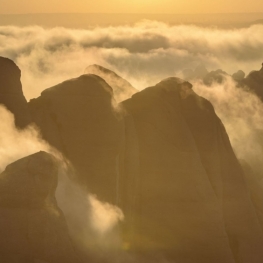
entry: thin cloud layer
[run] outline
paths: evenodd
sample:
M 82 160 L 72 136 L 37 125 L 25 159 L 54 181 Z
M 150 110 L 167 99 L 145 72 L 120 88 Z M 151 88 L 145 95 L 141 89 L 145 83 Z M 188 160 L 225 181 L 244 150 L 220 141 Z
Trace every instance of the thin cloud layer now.
M 0 55 L 14 60 L 22 70 L 22 80 L 25 94 L 28 99 L 39 96 L 40 92 L 44 89 L 70 78 L 76 77 L 84 73 L 85 68 L 91 64 L 99 64 L 109 68 L 129 80 L 133 86 L 142 89 L 157 82 L 166 77 L 177 75 L 185 68 L 193 68 L 202 63 L 210 70 L 220 68 L 232 74 L 240 68 L 247 73 L 254 69 L 258 69 L 262 61 L 263 39 L 263 25 L 255 25 L 247 28 L 237 29 L 225 29 L 207 28 L 185 25 L 173 26 L 163 23 L 151 21 L 143 21 L 133 26 L 99 27 L 86 30 L 59 28 L 46 29 L 36 26 L 22 28 L 10 26 L 0 26 Z

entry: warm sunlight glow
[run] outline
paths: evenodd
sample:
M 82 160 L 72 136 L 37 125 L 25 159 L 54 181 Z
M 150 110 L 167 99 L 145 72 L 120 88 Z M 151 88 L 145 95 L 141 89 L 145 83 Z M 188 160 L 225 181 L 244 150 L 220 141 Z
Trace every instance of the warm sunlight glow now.
M 252 1 L 246 0 L 242 1 L 236 0 L 232 0 L 230 5 L 228 0 L 215 1 L 211 0 L 206 0 L 202 1 L 196 0 L 190 0 L 186 1 L 182 0 L 143 0 L 145 1 L 137 0 L 130 1 L 120 0 L 114 0 L 110 1 L 102 0 L 93 1 L 83 0 L 74 0 L 76 1 L 66 0 L 64 1 L 62 6 L 61 1 L 57 0 L 52 1 L 52 4 L 47 4 L 45 0 L 36 1 L 32 0 L 25 1 L 8 0 L 1 0 L 1 13 L 77 13 L 154 13 L 227 13 L 231 12 L 236 13 L 259 12 L 263 12 L 263 0 L 257 0 Z

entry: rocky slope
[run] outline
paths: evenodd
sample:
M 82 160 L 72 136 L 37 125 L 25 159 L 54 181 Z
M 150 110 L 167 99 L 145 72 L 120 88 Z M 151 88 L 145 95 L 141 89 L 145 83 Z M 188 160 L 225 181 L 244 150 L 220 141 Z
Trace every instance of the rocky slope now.
M 31 120 L 26 100 L 23 94 L 22 87 L 20 80 L 21 74 L 20 70 L 17 65 L 11 60 L 0 56 L 0 104 L 2 104 L 10 111 L 14 114 L 15 119 L 15 123 L 17 127 L 22 128 L 29 124 Z
M 54 158 L 50 155 L 44 152 L 39 152 L 17 161 L 7 166 L 4 172 L 0 174 L 0 262 L 11 263 L 33 263 L 37 262 L 56 263 L 60 262 L 71 263 L 81 262 L 75 252 L 69 235 L 65 219 L 55 200 L 55 191 L 57 184 L 58 165 Z

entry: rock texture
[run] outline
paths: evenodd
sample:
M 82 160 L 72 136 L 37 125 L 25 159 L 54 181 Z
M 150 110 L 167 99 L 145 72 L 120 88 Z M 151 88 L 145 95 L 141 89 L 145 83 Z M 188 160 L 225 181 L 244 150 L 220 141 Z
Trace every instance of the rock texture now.
M 66 222 L 62 213 L 57 206 L 55 198 L 55 191 L 57 184 L 57 177 L 58 167 L 54 157 L 44 152 L 40 152 L 19 160 L 7 166 L 4 172 L 0 176 L 0 262 L 7 263 L 28 263 L 35 262 L 58 263 L 60 262 L 71 263 L 80 262 L 75 252 L 68 233 Z
M 87 74 L 75 79 L 66 81 L 58 85 L 43 91 L 40 97 L 29 102 L 29 107 L 34 121 L 40 129 L 43 136 L 48 142 L 64 154 L 71 162 L 75 168 L 81 182 L 87 186 L 89 191 L 98 195 L 100 199 L 105 200 L 112 203 L 116 203 L 117 198 L 118 170 L 118 159 L 122 137 L 123 124 L 112 105 L 113 96 L 111 87 L 101 78 L 95 75 Z
M 139 172 L 131 177 L 124 173 L 123 188 L 124 194 L 129 185 L 134 188 L 129 190 L 133 202 L 124 203 L 123 208 L 128 214 L 133 226 L 127 230 L 126 237 L 135 249 L 151 253 L 162 251 L 171 259 L 177 262 L 191 263 L 230 262 L 242 263 L 261 262 L 263 257 L 262 249 L 263 241 L 262 231 L 243 176 L 243 172 L 235 156 L 223 125 L 215 113 L 211 103 L 193 92 L 189 83 L 176 78 L 169 78 L 136 94 L 130 99 L 123 102 L 124 106 L 134 123 L 135 131 L 128 136 L 130 141 L 138 139 L 138 146 L 129 157 L 137 166 Z M 125 166 L 130 167 L 131 160 L 124 157 Z
M 96 65 L 90 65 L 90 66 L 86 68 L 85 73 L 94 74 L 99 76 L 105 80 L 112 88 L 113 89 L 114 97 L 117 102 L 120 102 L 129 98 L 138 91 L 127 81 L 112 71 L 99 65 L 94 64 Z
M 8 58 L 0 57 L 0 104 L 2 104 L 10 111 L 14 114 L 15 118 L 15 123 L 17 127 L 22 128 L 29 124 L 31 120 L 28 109 L 27 102 L 23 94 L 22 87 L 20 80 L 21 74 L 20 70 L 14 62 Z
M 256 173 L 254 169 L 244 160 L 240 160 L 240 162 L 244 171 L 245 175 L 245 179 L 249 188 L 251 199 L 254 205 L 258 218 L 262 228 L 263 230 L 263 206 L 262 208 L 263 200 L 263 181 L 262 174 L 260 174 Z

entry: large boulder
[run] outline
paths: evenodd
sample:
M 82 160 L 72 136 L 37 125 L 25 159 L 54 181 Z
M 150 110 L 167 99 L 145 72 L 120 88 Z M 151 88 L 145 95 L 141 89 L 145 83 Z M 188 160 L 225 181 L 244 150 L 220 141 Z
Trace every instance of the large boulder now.
M 127 148 L 124 152 L 124 162 L 122 187 L 122 193 L 125 198 L 122 206 L 125 212 L 127 221 L 131 224 L 125 232 L 127 241 L 133 249 L 151 253 L 162 251 L 169 258 L 176 262 L 193 263 L 199 262 L 205 263 L 240 262 L 244 263 L 261 262 L 263 257 L 262 249 L 263 243 L 262 230 L 249 195 L 248 189 L 243 177 L 243 172 L 236 158 L 223 125 L 215 113 L 211 103 L 193 92 L 191 84 L 177 78 L 169 78 L 134 95 L 123 103 L 130 120 L 130 127 L 134 122 L 133 131 L 126 135 L 126 141 L 138 141 L 137 146 L 133 142 L 133 154 Z M 135 170 L 136 165 L 138 173 L 126 173 L 130 169 Z M 132 197 L 127 199 L 127 188 Z
M 86 68 L 85 73 L 90 74 L 94 74 L 99 76 L 105 80 L 112 88 L 113 90 L 114 96 L 117 102 L 120 102 L 129 98 L 138 91 L 126 80 L 121 77 L 114 72 L 110 70 L 99 65 L 93 64 L 95 65 L 91 65 Z
M 0 57 L 0 104 L 2 104 L 10 111 L 14 114 L 16 127 L 23 128 L 29 124 L 31 120 L 28 108 L 27 102 L 23 94 L 22 87 L 20 80 L 21 74 L 20 70 L 14 62 L 8 58 Z
M 0 174 L 0 262 L 13 263 L 43 262 L 52 263 L 66 262 L 71 263 L 79 262 L 79 259 L 75 252 L 73 245 L 69 236 L 65 219 L 55 200 L 55 191 L 57 183 L 58 164 L 54 157 L 44 152 L 39 152 L 19 160 L 7 166 L 4 172 Z
M 76 170 L 79 179 L 83 184 L 87 186 L 89 191 L 97 195 L 102 200 L 115 203 L 117 199 L 118 171 L 118 161 L 123 128 L 123 124 L 116 109 L 112 105 L 113 95 L 112 88 L 101 78 L 95 75 L 90 74 L 86 74 L 75 79 L 69 80 L 43 91 L 39 97 L 30 101 L 29 106 L 33 120 L 40 129 L 44 139 L 61 152 L 70 160 Z

